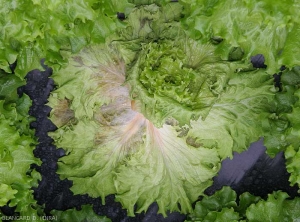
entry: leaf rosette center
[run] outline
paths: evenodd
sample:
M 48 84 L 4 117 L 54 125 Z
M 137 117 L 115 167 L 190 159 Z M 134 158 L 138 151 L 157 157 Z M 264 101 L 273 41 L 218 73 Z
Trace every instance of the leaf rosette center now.
M 158 127 L 162 126 L 166 120 L 173 118 L 177 120 L 180 125 L 189 124 L 191 120 L 196 120 L 201 117 L 206 117 L 212 104 L 216 101 L 224 89 L 227 79 L 227 72 L 229 67 L 224 63 L 219 62 L 213 51 L 213 46 L 209 45 L 203 45 L 193 40 L 180 40 L 176 41 L 166 40 L 162 40 L 158 42 L 151 42 L 143 45 L 138 57 L 127 79 L 131 89 L 133 100 L 137 100 L 142 113 L 152 122 Z

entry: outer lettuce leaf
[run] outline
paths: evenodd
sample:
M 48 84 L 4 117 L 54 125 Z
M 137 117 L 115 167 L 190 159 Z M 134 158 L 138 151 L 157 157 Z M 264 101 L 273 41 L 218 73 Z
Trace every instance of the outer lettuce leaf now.
M 280 66 L 284 64 L 291 68 L 295 65 L 298 65 L 299 51 L 294 44 L 297 44 L 297 38 L 299 35 L 299 28 L 300 21 L 299 16 L 295 16 L 299 8 L 299 4 L 292 0 L 286 1 L 240 1 L 234 0 L 226 1 L 204 0 L 186 1 L 184 0 L 180 2 L 185 6 L 185 18 L 183 22 L 189 35 L 200 38 L 202 36 L 202 41 L 206 41 L 210 40 L 214 41 L 221 42 L 218 46 L 219 52 L 223 59 L 228 59 L 228 55 L 233 47 L 241 47 L 245 54 L 244 59 L 249 60 L 250 56 L 261 54 L 265 55 L 268 72 L 272 74 L 278 70 Z
M 237 222 L 239 218 L 239 217 L 238 213 L 234 212 L 234 211 L 231 207 L 230 209 L 224 208 L 221 212 L 217 212 L 209 213 L 205 219 L 204 221 L 208 222 L 211 221 L 219 222 L 228 221 Z
M 186 222 L 193 221 L 209 222 L 210 221 L 242 221 L 245 217 L 247 208 L 252 204 L 257 202 L 261 199 L 248 193 L 242 194 L 239 198 L 239 206 L 237 203 L 237 197 L 235 192 L 229 187 L 224 187 L 211 196 L 205 196 L 200 200 L 196 202 L 195 208 L 193 213 L 188 215 Z
M 226 213 L 223 212 L 230 212 L 232 209 L 232 207 L 236 207 L 236 193 L 228 187 L 224 187 L 221 191 L 217 191 L 213 196 L 205 196 L 202 200 L 197 202 L 195 206 L 195 210 L 193 214 L 189 215 L 190 219 L 190 221 L 208 221 L 213 217 L 215 217 L 226 214 Z M 223 207 L 225 210 L 221 211 Z M 237 219 L 239 218 L 235 218 L 233 219 Z M 210 221 L 214 221 L 216 220 L 212 220 Z
M 0 207 L 1 207 L 7 204 L 9 200 L 13 199 L 14 198 L 15 198 L 14 194 L 15 194 L 19 191 L 17 191 L 13 189 L 9 186 L 6 184 L 0 184 L 0 192 L 1 196 L 0 201 Z
M 291 183 L 291 185 L 293 185 L 297 183 L 299 186 L 300 182 L 300 174 L 299 169 L 300 157 L 300 153 L 299 148 L 297 148 L 295 149 L 292 145 L 290 146 L 289 146 L 285 152 L 285 157 L 287 160 L 286 165 L 287 171 L 291 174 L 289 180 Z
M 300 91 L 299 86 L 300 81 L 292 78 L 297 76 L 291 76 L 292 72 L 293 73 L 295 74 L 294 70 L 293 70 L 289 72 L 284 76 L 289 76 L 289 80 L 292 82 L 290 88 L 292 89 L 289 89 L 295 93 L 293 95 L 295 98 L 291 108 L 287 114 L 285 115 L 287 119 L 288 119 L 290 123 L 290 127 L 288 132 L 287 133 L 287 138 L 288 142 L 294 146 L 296 148 L 300 146 L 299 140 L 300 138 L 300 128 L 299 126 L 300 122 L 299 118 L 300 108 Z M 298 78 L 300 77 L 300 73 L 296 73 Z
M 270 101 L 273 99 L 272 86 L 270 86 L 270 81 L 265 73 L 258 71 L 250 73 L 239 73 L 231 78 L 228 82 L 225 90 L 220 95 L 218 99 L 212 106 L 210 111 L 205 119 L 200 119 L 191 123 L 191 129 L 189 135 L 193 140 L 195 144 L 202 144 L 202 146 L 213 148 L 213 147 L 217 147 L 221 157 L 224 158 L 232 155 L 232 151 L 236 151 L 240 152 L 248 147 L 251 142 L 255 141 L 261 136 L 268 134 L 269 130 L 265 125 L 268 121 L 270 105 Z
M 264 135 L 264 144 L 267 148 L 267 153 L 273 158 L 278 152 L 283 151 L 288 147 L 293 139 L 289 138 L 293 135 L 289 133 L 291 132 L 290 123 L 286 115 L 288 113 L 291 111 L 293 103 L 295 102 L 296 98 L 293 94 L 294 94 L 294 90 L 290 87 L 286 87 L 287 91 L 278 92 L 275 97 L 273 109 L 273 114 L 270 115 L 268 127 L 272 129 L 268 134 Z
M 291 68 L 295 66 L 299 66 L 300 62 L 299 57 L 300 53 L 299 52 L 299 42 L 298 40 L 300 36 L 300 22 L 298 19 L 298 22 L 294 24 L 293 25 L 290 29 L 284 45 L 284 47 L 281 54 L 280 55 L 279 64 L 283 64 Z
M 180 34 L 184 32 L 181 30 L 179 21 L 181 16 L 181 13 L 183 9 L 181 5 L 176 3 L 171 3 L 165 4 L 169 1 L 159 1 L 159 4 L 162 4 L 162 7 L 156 4 L 152 4 L 148 3 L 144 6 L 139 7 L 135 7 L 128 16 L 126 20 L 126 25 L 124 29 L 118 30 L 119 33 L 122 37 L 122 39 L 131 40 L 138 40 L 141 42 L 150 42 L 154 39 L 164 38 L 173 39 Z M 146 4 L 142 3 L 140 0 L 140 4 Z
M 287 113 L 286 116 L 290 124 L 288 129 L 285 135 L 289 145 L 285 152 L 285 156 L 287 160 L 286 165 L 287 170 L 291 175 L 289 179 L 292 185 L 296 184 L 300 185 L 300 168 L 299 164 L 300 158 L 300 150 L 299 152 L 300 144 L 300 118 L 299 120 L 300 112 L 300 88 L 299 90 L 300 76 L 299 67 L 297 67 L 292 70 L 284 74 L 282 79 L 283 83 L 292 85 L 295 91 L 294 95 L 298 101 L 293 104 L 291 112 Z
M 299 88 L 300 78 L 299 65 L 291 69 L 286 69 L 279 73 L 281 81 L 280 85 L 281 91 L 276 93 L 271 110 L 272 114 L 269 119 L 269 126 L 272 130 L 264 137 L 264 143 L 267 148 L 267 152 L 269 155 L 274 157 L 279 151 L 285 151 L 287 147 L 291 145 L 296 148 L 299 147 L 300 134 L 299 133 L 299 102 L 300 94 Z
M 99 216 L 95 214 L 92 208 L 92 206 L 88 205 L 84 205 L 81 210 L 71 209 L 64 211 L 52 210 L 51 213 L 56 219 L 55 218 L 56 221 L 65 222 L 70 222 L 68 221 L 77 222 L 87 221 L 90 222 L 110 222 L 112 221 L 104 216 Z
M 8 74 L 4 72 L 0 71 L 0 99 L 6 102 L 8 102 L 15 101 L 18 97 L 17 91 L 16 89 L 21 86 L 24 85 L 24 81 L 20 80 L 19 78 L 12 74 Z
M 23 95 L 19 98 L 17 92 L 17 88 L 24 84 L 25 81 L 20 79 L 16 76 L 14 74 L 6 73 L 0 70 L 0 114 L 4 115 L 7 120 L 9 120 L 11 125 L 14 125 L 21 134 L 33 135 L 34 131 L 29 129 L 29 123 L 35 118 L 28 116 L 28 111 L 31 104 L 31 100 L 27 95 Z
M 264 139 L 264 143 L 267 148 L 267 153 L 272 156 L 274 156 L 280 151 L 284 151 L 286 159 L 286 166 L 289 173 L 291 173 L 290 179 L 291 185 L 299 184 L 299 160 L 300 134 L 300 130 L 299 126 L 300 122 L 299 118 L 300 114 L 300 89 L 299 91 L 300 78 L 299 65 L 291 69 L 287 69 L 281 73 L 281 92 L 277 92 L 275 97 L 274 104 L 272 107 L 273 113 L 271 117 L 269 118 L 270 120 L 269 124 L 272 129 L 269 134 L 265 135 Z
M 247 219 L 251 222 L 262 222 L 269 221 L 267 222 L 276 221 L 296 221 L 300 219 L 299 207 L 300 205 L 300 199 L 298 198 L 291 200 L 288 199 L 289 195 L 283 192 L 277 191 L 270 195 L 266 201 L 262 200 L 257 203 L 252 205 L 248 208 L 246 213 Z

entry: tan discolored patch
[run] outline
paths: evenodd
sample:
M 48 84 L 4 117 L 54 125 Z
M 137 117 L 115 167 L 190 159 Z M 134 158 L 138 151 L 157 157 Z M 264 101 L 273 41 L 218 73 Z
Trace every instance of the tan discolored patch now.
M 70 105 L 71 101 L 67 99 L 62 99 L 61 101 L 60 99 L 57 105 L 53 110 L 52 119 L 53 123 L 58 127 L 60 127 L 70 123 L 74 123 L 75 121 L 74 111 L 71 108 L 70 110 Z
M 197 142 L 197 138 L 192 137 L 188 136 L 186 140 L 186 142 L 187 144 L 196 148 L 198 148 L 204 145 L 198 141 Z

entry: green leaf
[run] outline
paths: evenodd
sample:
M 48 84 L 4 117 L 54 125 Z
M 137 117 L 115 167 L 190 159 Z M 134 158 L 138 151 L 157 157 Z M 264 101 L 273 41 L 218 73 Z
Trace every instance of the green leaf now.
M 286 149 L 284 153 L 286 158 L 286 166 L 287 170 L 290 174 L 289 180 L 292 185 L 300 183 L 300 170 L 299 165 L 300 157 L 299 152 L 300 142 L 299 144 L 300 136 L 300 121 L 299 117 L 300 113 L 300 102 L 299 77 L 300 75 L 299 68 L 298 66 L 282 74 L 282 81 L 283 85 L 287 90 L 285 102 L 280 104 L 286 105 L 289 108 L 287 112 L 284 116 L 288 122 L 290 127 L 286 130 L 281 133 L 281 140 L 286 139 Z
M 260 200 L 261 200 L 261 197 L 255 196 L 249 193 L 250 192 L 244 192 L 246 193 L 242 193 L 239 197 L 239 203 L 237 209 L 236 207 L 236 211 L 238 211 L 240 215 L 244 218 L 246 217 L 246 211 L 251 204 L 256 203 Z
M 8 73 L 0 72 L 0 98 L 1 100 L 5 100 L 7 102 L 14 101 L 18 98 L 17 89 L 19 87 L 25 84 L 25 81 L 20 80 L 18 77 L 13 74 Z
M 281 82 L 286 85 L 291 85 L 296 86 L 294 85 L 299 85 L 300 81 L 300 66 L 296 66 L 294 67 L 290 70 L 289 70 L 282 75 L 281 78 Z
M 236 75 L 232 75 L 224 91 L 220 93 L 219 97 L 214 103 L 205 119 L 200 119 L 191 123 L 192 128 L 189 135 L 191 136 L 196 143 L 201 144 L 206 147 L 217 147 L 222 157 L 232 156 L 232 151 L 236 151 L 240 152 L 246 149 L 252 141 L 256 141 L 261 136 L 268 134 L 270 129 L 264 127 L 264 122 L 261 120 L 268 120 L 270 105 L 273 98 L 272 87 L 267 75 L 259 71 L 253 71 L 255 72 L 240 73 Z M 259 84 L 260 88 L 256 88 Z
M 18 191 L 11 188 L 11 186 L 4 184 L 0 184 L 0 207 L 1 207 L 7 204 L 7 202 L 15 197 L 14 195 L 18 192 Z
M 164 1 L 159 2 L 163 5 L 159 7 L 159 4 L 151 4 L 149 3 L 144 6 L 134 8 L 130 13 L 127 18 L 124 22 L 126 26 L 122 29 L 118 31 L 123 40 L 137 40 L 142 43 L 143 42 L 148 42 L 160 38 L 172 39 L 179 35 L 183 34 L 183 31 L 180 26 L 179 20 L 181 15 L 182 7 L 180 4 L 175 3 L 171 3 Z
M 34 69 L 39 69 L 43 70 L 43 68 L 41 65 L 41 58 L 45 57 L 44 53 L 43 53 L 39 47 L 32 44 L 28 44 L 28 45 L 21 49 L 18 56 L 17 61 L 17 66 L 15 70 L 16 75 L 21 78 L 24 78 L 28 72 Z
M 83 205 L 81 210 L 71 209 L 66 210 L 64 211 L 52 210 L 51 213 L 56 219 L 55 220 L 63 222 L 67 222 L 71 221 L 76 222 L 81 222 L 85 221 L 92 222 L 111 222 L 111 220 L 104 216 L 100 216 L 94 213 L 94 212 L 91 205 Z
M 34 141 L 30 136 L 24 135 L 20 135 L 14 126 L 11 126 L 11 121 L 6 120 L 1 114 L 0 117 L 1 123 L 0 136 L 0 186 L 8 186 L 15 191 L 13 196 L 10 196 L 9 203 L 10 207 L 16 206 L 16 212 L 20 212 L 20 215 L 25 216 L 30 216 L 31 219 L 33 216 L 37 216 L 37 212 L 36 208 L 37 206 L 36 202 L 33 197 L 33 191 L 31 190 L 31 186 L 36 184 L 38 179 L 41 179 L 34 172 L 34 176 L 30 176 L 30 164 L 39 164 L 39 161 L 34 157 L 32 152 L 33 148 Z
M 218 212 L 209 212 L 208 214 L 203 221 L 204 222 L 208 222 L 213 221 L 218 222 L 229 221 L 236 222 L 240 221 L 239 218 L 240 218 L 238 213 L 233 211 L 235 210 L 233 208 L 227 209 L 229 208 L 223 208 L 222 211 Z
M 299 57 L 300 53 L 298 49 L 299 48 L 299 44 L 298 40 L 300 36 L 300 25 L 298 20 L 298 23 L 293 24 L 286 38 L 286 40 L 284 46 L 280 55 L 280 60 L 279 58 L 280 63 L 285 65 L 290 68 L 295 67 L 293 66 L 298 66 L 300 63 Z
M 300 161 L 300 154 L 299 147 L 298 147 L 295 149 L 292 145 L 288 147 L 285 152 L 286 164 L 287 171 L 291 174 L 289 180 L 291 183 L 291 185 L 300 184 L 300 169 L 299 165 Z
M 236 219 L 236 214 L 232 208 L 237 206 L 236 201 L 236 193 L 228 187 L 223 187 L 221 190 L 217 191 L 214 195 L 210 196 L 204 196 L 201 200 L 196 203 L 194 212 L 193 213 L 189 215 L 189 220 L 187 221 L 213 221 L 223 219 L 223 220 L 230 219 L 225 217 L 230 217 L 235 220 L 239 218 L 237 217 Z
M 72 50 L 75 53 L 91 42 L 104 42 L 106 37 L 115 31 L 116 27 L 123 25 L 117 19 L 116 12 L 124 12 L 128 14 L 134 6 L 126 1 L 102 1 L 90 0 L 86 1 L 80 0 L 52 1 L 48 0 L 41 1 L 35 0 L 25 2 L 21 0 L 12 1 L 5 0 L 0 2 L 0 14 L 6 15 L 0 19 L 1 28 L 0 33 L 1 38 L 0 43 L 0 68 L 9 73 L 9 65 L 18 60 L 17 66 L 15 72 L 21 79 L 30 71 L 34 69 L 42 69 L 40 62 L 41 58 L 46 58 L 46 63 L 52 65 L 54 70 L 59 69 L 66 64 L 68 58 L 64 57 L 64 51 Z
M 269 125 L 268 127 L 274 129 L 267 134 L 264 138 L 264 143 L 267 148 L 267 152 L 270 156 L 274 157 L 279 151 L 284 151 L 289 145 L 293 145 L 295 147 L 299 147 L 299 132 L 298 128 L 299 122 L 298 118 L 299 112 L 299 100 L 300 96 L 299 85 L 299 68 L 297 66 L 291 69 L 287 69 L 281 73 L 281 92 L 276 92 L 272 107 L 270 111 L 272 113 L 269 117 Z
M 188 1 L 180 1 L 185 6 L 183 12 L 185 16 L 182 22 L 185 27 L 186 31 L 191 37 L 199 39 L 204 42 L 211 41 L 217 38 L 223 40 L 217 43 L 218 51 L 223 59 L 228 59 L 228 55 L 232 47 L 240 47 L 244 52 L 244 59 L 248 61 L 252 55 L 259 54 L 263 54 L 266 60 L 267 70 L 271 75 L 278 70 L 281 65 L 286 65 L 291 68 L 299 63 L 297 53 L 297 39 L 299 36 L 299 25 L 300 21 L 299 16 L 294 16 L 294 12 L 299 10 L 299 5 L 290 0 L 284 2 L 280 1 L 252 1 L 240 1 L 232 0 L 228 1 L 204 0 L 196 0 L 191 3 Z
M 217 191 L 211 196 L 205 196 L 196 202 L 194 212 L 188 215 L 186 222 L 199 221 L 239 221 L 260 222 L 267 221 L 265 222 L 278 221 L 295 221 L 299 220 L 300 216 L 298 209 L 300 203 L 300 199 L 296 197 L 295 199 L 289 199 L 289 196 L 285 192 L 277 191 L 272 194 L 269 194 L 267 200 L 252 195 L 247 192 L 240 195 L 239 200 L 237 205 L 236 193 L 230 187 L 223 187 L 221 190 Z
M 300 202 L 299 198 L 292 200 L 286 199 L 290 196 L 283 192 L 278 191 L 269 195 L 266 201 L 262 200 L 256 204 L 251 205 L 247 210 L 246 214 L 249 221 L 252 222 L 261 222 L 282 221 L 296 221 L 300 219 L 300 214 L 298 210 Z
M 38 180 L 40 180 L 40 174 L 30 168 L 32 164 L 40 164 L 40 161 L 33 156 L 33 149 L 36 142 L 33 137 L 34 133 L 29 127 L 29 123 L 33 120 L 29 116 L 28 112 L 31 105 L 31 100 L 26 94 L 19 98 L 17 94 L 17 88 L 24 84 L 24 80 L 22 81 L 13 74 L 1 73 L 0 111 L 0 191 L 1 195 L 0 202 L 0 206 L 3 206 L 7 204 L 11 207 L 15 207 L 15 211 L 20 214 L 20 221 L 31 221 L 33 217 L 37 217 L 37 210 L 39 207 L 33 197 L 33 192 L 32 187 L 37 185 Z
M 0 114 L 4 115 L 6 119 L 11 121 L 11 125 L 14 125 L 22 135 L 23 133 L 33 135 L 34 133 L 29 127 L 30 122 L 34 120 L 34 118 L 29 116 L 28 111 L 31 105 L 31 101 L 29 97 L 25 94 L 20 97 L 18 96 L 17 91 L 18 87 L 22 86 L 26 82 L 19 79 L 16 75 L 8 73 L 0 73 L 0 85 L 1 83 L 0 90 Z

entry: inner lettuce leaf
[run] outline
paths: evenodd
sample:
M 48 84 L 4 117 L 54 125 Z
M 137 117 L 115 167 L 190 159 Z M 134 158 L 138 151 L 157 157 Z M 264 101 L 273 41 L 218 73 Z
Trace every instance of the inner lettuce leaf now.
M 71 56 L 68 66 L 52 75 L 58 88 L 50 95 L 49 104 L 52 108 L 50 119 L 59 127 L 57 131 L 50 133 L 57 146 L 65 148 L 68 154 L 60 159 L 58 172 L 62 178 L 67 178 L 73 181 L 72 191 L 76 194 L 88 194 L 94 197 L 100 196 L 103 201 L 108 194 L 115 194 L 116 198 L 128 211 L 128 215 L 133 216 L 135 212 L 145 212 L 151 203 L 157 202 L 161 214 L 165 215 L 169 211 L 192 212 L 192 204 L 212 182 L 212 178 L 219 172 L 221 159 L 232 156 L 233 151 L 243 151 L 253 142 L 270 132 L 270 122 L 273 118 L 272 107 L 276 92 L 272 77 L 262 69 L 249 68 L 251 65 L 240 58 L 230 61 L 222 59 L 216 46 L 189 38 L 181 27 L 179 12 L 182 6 L 176 3 L 171 3 L 160 6 L 155 4 L 137 6 L 128 16 L 127 25 L 108 38 L 106 44 L 99 44 L 86 47 L 76 54 Z

